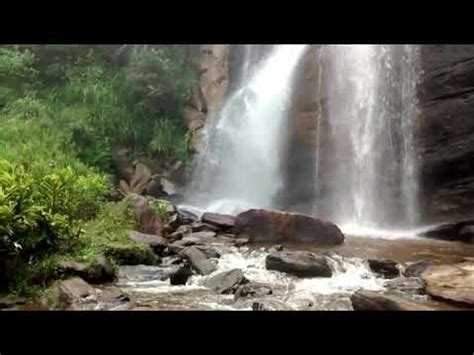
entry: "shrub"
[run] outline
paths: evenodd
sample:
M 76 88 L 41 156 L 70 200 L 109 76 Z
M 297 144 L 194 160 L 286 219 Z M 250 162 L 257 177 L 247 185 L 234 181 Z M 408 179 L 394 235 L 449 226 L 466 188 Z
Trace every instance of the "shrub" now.
M 90 218 L 95 215 L 103 195 L 107 189 L 105 177 L 96 174 L 80 175 L 69 166 L 62 168 L 52 168 L 48 174 L 43 175 L 30 171 L 23 166 L 12 163 L 5 160 L 0 160 L 0 234 L 3 238 L 2 243 L 4 248 L 18 252 L 22 250 L 27 253 L 35 251 L 39 253 L 57 248 L 60 242 L 65 239 L 77 237 L 80 231 L 79 220 Z

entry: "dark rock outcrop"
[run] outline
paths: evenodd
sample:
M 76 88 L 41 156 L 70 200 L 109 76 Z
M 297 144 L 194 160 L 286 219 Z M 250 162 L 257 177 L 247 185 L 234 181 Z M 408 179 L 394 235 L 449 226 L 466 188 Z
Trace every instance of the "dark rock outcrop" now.
M 426 217 L 434 221 L 459 220 L 470 218 L 474 215 L 474 166 L 472 162 L 474 155 L 474 122 L 472 118 L 474 114 L 474 45 L 439 45 L 423 45 L 421 51 L 421 65 L 423 72 L 419 89 L 421 109 L 421 115 L 418 130 L 420 151 L 422 155 L 421 176 L 424 206 Z
M 328 264 L 324 256 L 318 256 L 313 253 L 307 252 L 301 252 L 297 251 L 293 252 L 287 252 L 283 251 L 281 252 L 277 252 L 270 254 L 266 257 L 265 264 L 267 269 L 283 272 L 299 277 L 332 277 L 332 271 Z
M 375 273 L 385 278 L 394 278 L 399 276 L 400 272 L 395 261 L 384 259 L 368 259 L 368 263 L 371 270 Z
M 184 285 L 186 284 L 188 279 L 192 276 L 192 271 L 188 264 L 185 264 L 177 269 L 177 270 L 170 275 L 170 284 L 173 285 Z
M 432 229 L 422 233 L 422 236 L 429 238 L 445 240 L 452 241 L 459 241 L 469 243 L 474 243 L 474 220 L 464 220 L 460 221 L 451 223 L 447 223 L 437 226 Z
M 330 222 L 317 219 L 305 215 L 258 209 L 252 209 L 238 215 L 235 222 L 235 230 L 238 235 L 245 235 L 250 237 L 250 242 L 272 242 L 277 243 L 284 242 L 309 243 L 323 245 L 335 245 L 343 243 L 344 236 L 340 229 L 334 224 Z

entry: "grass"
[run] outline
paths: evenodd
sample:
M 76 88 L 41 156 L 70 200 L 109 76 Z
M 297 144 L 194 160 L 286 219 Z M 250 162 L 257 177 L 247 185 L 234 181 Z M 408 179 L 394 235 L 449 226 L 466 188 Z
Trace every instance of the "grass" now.
M 59 261 L 75 261 L 88 263 L 101 255 L 107 254 L 107 250 L 112 246 L 120 246 L 136 252 L 143 255 L 147 250 L 147 246 L 138 243 L 132 240 L 128 237 L 128 231 L 136 229 L 136 224 L 130 198 L 125 198 L 123 201 L 106 203 L 95 219 L 88 222 L 84 225 L 82 232 L 73 245 L 70 245 L 59 253 L 54 253 L 37 260 L 24 264 L 19 268 L 15 279 L 12 283 L 10 289 L 10 294 L 14 296 L 23 296 L 40 297 L 50 284 L 58 278 L 54 271 Z M 113 264 L 117 264 L 112 255 L 111 260 Z

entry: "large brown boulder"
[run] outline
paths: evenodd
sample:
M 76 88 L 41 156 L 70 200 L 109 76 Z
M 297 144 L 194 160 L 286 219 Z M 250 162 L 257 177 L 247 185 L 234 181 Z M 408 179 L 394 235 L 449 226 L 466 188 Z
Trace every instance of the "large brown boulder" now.
M 159 216 L 153 209 L 150 205 L 148 201 L 145 197 L 138 195 L 134 195 L 133 199 L 134 201 L 134 209 L 136 217 L 138 224 L 138 231 L 142 233 L 148 234 L 152 234 L 156 235 L 161 236 L 163 231 L 163 224 Z
M 335 245 L 342 244 L 344 240 L 344 236 L 340 229 L 334 224 L 330 222 L 310 217 L 306 215 L 259 209 L 251 209 L 251 210 L 238 214 L 235 223 L 235 230 L 238 235 L 246 235 L 250 237 L 250 242 L 271 242 L 278 243 L 283 242 L 306 243 L 311 243 L 323 245 Z
M 474 263 L 470 262 L 459 263 L 461 264 L 449 265 L 434 265 L 427 268 L 420 276 L 426 285 L 425 289 L 428 294 L 436 298 L 439 298 L 452 303 L 462 305 L 468 307 L 474 307 Z
M 290 252 L 282 251 L 269 254 L 266 258 L 265 263 L 266 269 L 284 272 L 299 277 L 332 277 L 332 271 L 325 256 L 318 256 L 313 253 L 296 251 Z
M 421 303 L 415 302 L 396 294 L 384 294 L 372 291 L 361 290 L 354 293 L 350 298 L 354 310 L 359 311 L 418 311 L 439 310 L 444 308 L 439 306 L 437 307 L 430 305 L 426 305 Z M 448 305 L 445 309 L 450 309 Z

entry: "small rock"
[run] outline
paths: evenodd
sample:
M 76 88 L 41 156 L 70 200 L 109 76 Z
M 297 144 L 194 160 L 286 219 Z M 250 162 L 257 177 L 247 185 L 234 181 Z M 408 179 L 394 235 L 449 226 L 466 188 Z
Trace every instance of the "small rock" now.
M 211 231 L 202 231 L 198 232 L 193 232 L 190 236 L 197 238 L 204 239 L 211 239 L 215 237 L 216 235 L 216 233 Z
M 433 261 L 429 261 L 425 260 L 427 261 L 421 261 L 412 263 L 406 267 L 404 271 L 403 270 L 403 275 L 406 277 L 420 277 L 423 272 L 430 266 L 433 265 Z
M 166 269 L 161 267 L 145 265 L 124 265 L 119 268 L 119 279 L 123 281 L 141 282 L 154 281 L 158 280 L 163 281 L 167 279 L 172 271 Z
M 172 256 L 167 256 L 169 257 L 164 257 L 162 260 L 162 265 L 166 267 L 167 266 L 177 265 L 182 263 L 182 259 L 178 257 Z M 181 248 L 180 252 L 182 250 Z
M 270 286 L 265 284 L 255 283 L 248 283 L 238 287 L 235 293 L 234 300 L 238 300 L 240 298 L 244 298 L 248 297 L 253 298 L 259 298 L 265 296 L 271 295 L 273 292 Z
M 243 273 L 241 269 L 231 269 L 233 270 L 224 271 L 217 274 L 204 282 L 204 286 L 211 289 L 216 293 L 223 294 L 234 293 L 239 285 L 248 282 Z
M 386 281 L 385 286 L 389 292 L 396 292 L 404 294 L 415 295 L 420 295 L 424 293 L 424 285 L 420 278 L 414 277 L 408 277 L 406 278 L 396 278 Z
M 213 247 L 200 246 L 196 246 L 196 248 L 205 254 L 207 258 L 213 258 L 217 259 L 221 257 L 220 253 Z
M 210 231 L 215 233 L 220 231 L 219 227 L 209 224 L 197 221 L 191 224 L 192 231 L 195 232 L 206 231 Z
M 190 247 L 186 247 L 182 252 L 183 256 L 188 260 L 191 265 L 198 273 L 202 275 L 206 275 L 210 274 L 216 270 L 216 266 L 211 262 L 207 258 L 204 253 L 203 253 L 196 248 L 192 246 Z
M 299 277 L 332 277 L 332 270 L 328 265 L 325 257 L 315 255 L 314 253 L 296 251 L 294 252 L 277 252 L 269 254 L 266 258 L 265 264 L 267 269 L 283 272 Z
M 203 214 L 201 218 L 202 222 L 208 223 L 216 226 L 223 229 L 229 229 L 234 227 L 235 225 L 235 220 L 236 218 L 234 216 L 222 214 L 207 212 Z
M 234 244 L 236 247 L 240 247 L 245 245 L 249 243 L 249 238 L 235 238 L 234 240 Z
M 188 266 L 190 265 L 185 264 L 179 268 L 173 273 L 170 276 L 170 284 L 173 285 L 184 285 L 186 284 L 188 279 L 192 276 L 192 272 L 190 267 Z
M 391 260 L 385 259 L 369 259 L 368 262 L 370 269 L 375 273 L 385 278 L 394 278 L 399 276 L 400 272 L 398 268 L 397 267 L 397 263 Z
M 180 219 L 183 224 L 191 224 L 194 222 L 199 221 L 199 218 L 197 214 L 185 208 L 178 208 L 178 214 Z

